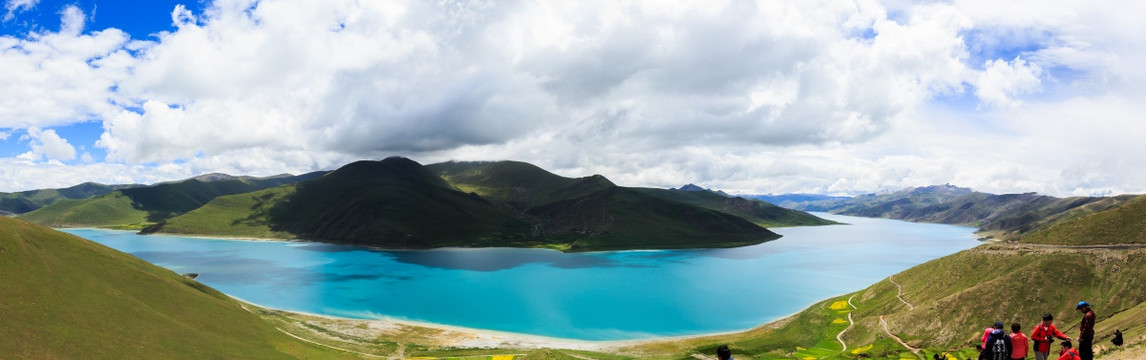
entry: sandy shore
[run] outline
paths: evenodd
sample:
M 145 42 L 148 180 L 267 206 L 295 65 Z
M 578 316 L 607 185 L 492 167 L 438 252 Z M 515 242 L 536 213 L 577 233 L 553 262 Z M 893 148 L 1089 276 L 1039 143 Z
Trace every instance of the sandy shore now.
M 600 341 L 569 339 L 431 323 L 383 317 L 378 319 L 357 319 L 272 308 L 259 305 L 237 298 L 235 299 L 254 307 L 286 313 L 290 318 L 349 335 L 365 338 L 384 337 L 390 339 L 402 339 L 421 344 L 447 347 L 470 348 L 541 349 L 565 349 L 604 352 L 617 352 L 626 349 L 656 344 L 744 334 L 762 328 L 782 325 L 799 313 L 822 301 L 839 297 L 833 296 L 813 303 L 794 313 L 749 329 L 733 331 L 669 337 L 663 337 L 629 340 L 612 340 Z

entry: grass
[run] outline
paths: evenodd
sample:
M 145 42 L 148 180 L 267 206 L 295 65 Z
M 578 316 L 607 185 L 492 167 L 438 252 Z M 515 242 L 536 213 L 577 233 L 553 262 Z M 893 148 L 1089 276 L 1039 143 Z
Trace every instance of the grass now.
M 132 204 L 132 199 L 120 192 L 114 192 L 110 194 L 94 198 L 79 200 L 62 200 L 34 211 L 18 216 L 20 219 L 44 225 L 58 227 L 94 226 L 117 227 L 141 227 L 154 223 L 149 220 L 149 213 L 135 208 Z
M 97 359 L 152 358 L 177 359 L 229 358 L 261 359 L 320 358 L 338 358 L 339 354 L 296 341 L 280 333 L 257 316 L 244 310 L 236 301 L 215 290 L 134 257 L 83 239 L 19 220 L 0 218 L 0 277 L 3 281 L 3 300 L 0 304 L 0 353 L 13 358 L 74 358 Z
M 1146 244 L 1146 211 L 1146 196 L 1140 196 L 1129 201 L 1124 205 L 1116 208 L 1084 215 L 1056 223 L 1050 226 L 1045 230 L 1023 237 L 1022 242 L 1027 243 L 1085 245 L 1120 244 Z

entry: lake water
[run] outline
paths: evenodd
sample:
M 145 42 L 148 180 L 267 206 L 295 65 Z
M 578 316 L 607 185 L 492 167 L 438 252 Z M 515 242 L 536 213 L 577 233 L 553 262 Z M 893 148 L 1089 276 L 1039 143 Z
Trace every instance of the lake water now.
M 774 229 L 785 237 L 763 244 L 732 249 L 625 251 L 568 254 L 544 249 L 444 249 L 424 251 L 382 251 L 359 247 L 302 242 L 244 241 L 136 234 L 124 231 L 85 229 L 65 230 L 181 273 L 200 273 L 199 281 L 228 294 L 267 307 L 353 318 L 391 318 L 583 340 L 620 340 L 744 330 L 794 313 L 821 299 L 858 290 L 915 265 L 977 245 L 972 228 L 819 214 L 818 216 L 851 224 Z

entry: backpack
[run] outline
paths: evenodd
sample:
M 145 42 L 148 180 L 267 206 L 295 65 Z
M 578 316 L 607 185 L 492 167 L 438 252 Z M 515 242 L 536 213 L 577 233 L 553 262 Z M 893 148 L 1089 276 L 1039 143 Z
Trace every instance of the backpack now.
M 1117 328 L 1114 333 L 1115 335 L 1113 339 L 1110 341 L 1115 345 L 1120 347 L 1123 343 L 1123 339 L 1122 334 L 1119 329 L 1118 331 Z
M 1010 360 L 1010 355 L 1007 349 L 1007 343 L 1010 341 L 1005 337 L 997 337 L 988 345 L 991 347 L 992 355 L 992 360 Z

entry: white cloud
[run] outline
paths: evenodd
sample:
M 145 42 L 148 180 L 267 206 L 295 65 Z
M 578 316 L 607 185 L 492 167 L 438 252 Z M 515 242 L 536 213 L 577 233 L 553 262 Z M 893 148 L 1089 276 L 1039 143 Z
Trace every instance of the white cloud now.
M 0 128 L 13 128 L 46 127 L 86 121 L 116 108 L 113 104 L 121 98 L 111 90 L 118 80 L 127 76 L 127 69 L 134 60 L 122 48 L 128 41 L 127 33 L 114 29 L 82 34 L 84 15 L 74 5 L 63 9 L 60 32 L 34 33 L 23 39 L 0 35 L 0 79 Z
M 61 137 L 53 129 L 43 130 L 36 128 L 29 128 L 27 134 L 30 144 L 31 150 L 18 156 L 19 158 L 32 161 L 38 161 L 45 158 L 49 160 L 73 160 L 76 156 L 76 149 L 65 139 Z
M 1042 70 L 1037 65 L 1029 63 L 1020 58 L 1009 61 L 998 59 L 988 61 L 976 84 L 976 95 L 983 101 L 996 106 L 1018 106 L 1021 102 L 1013 98 L 1019 95 L 1024 95 L 1037 91 L 1040 87 Z
M 15 18 L 15 14 L 21 12 L 33 9 L 40 0 L 8 0 L 4 3 L 4 7 L 8 12 L 3 16 L 2 21 L 7 22 L 12 20 Z
M 217 0 L 199 14 L 177 5 L 170 15 L 176 29 L 141 43 L 114 29 L 83 33 L 85 15 L 73 6 L 62 11 L 62 29 L 21 38 L 0 36 L 0 128 L 43 128 L 93 119 L 103 121 L 104 132 L 96 146 L 106 149 L 108 161 L 163 166 L 162 176 L 193 176 L 197 171 L 268 174 L 330 168 L 355 159 L 403 155 L 425 162 L 453 159 L 523 159 L 574 177 L 600 172 L 626 185 L 678 186 L 689 181 L 737 192 L 814 192 L 855 193 L 948 182 L 994 192 L 1037 191 L 1062 195 L 1104 190 L 1145 191 L 1146 175 L 1130 166 L 1143 155 L 1136 97 L 1145 93 L 1146 32 L 1137 16 L 1145 5 L 1061 2 L 964 0 L 920 3 L 843 0 L 749 2 L 613 1 L 472 3 L 389 1 Z

